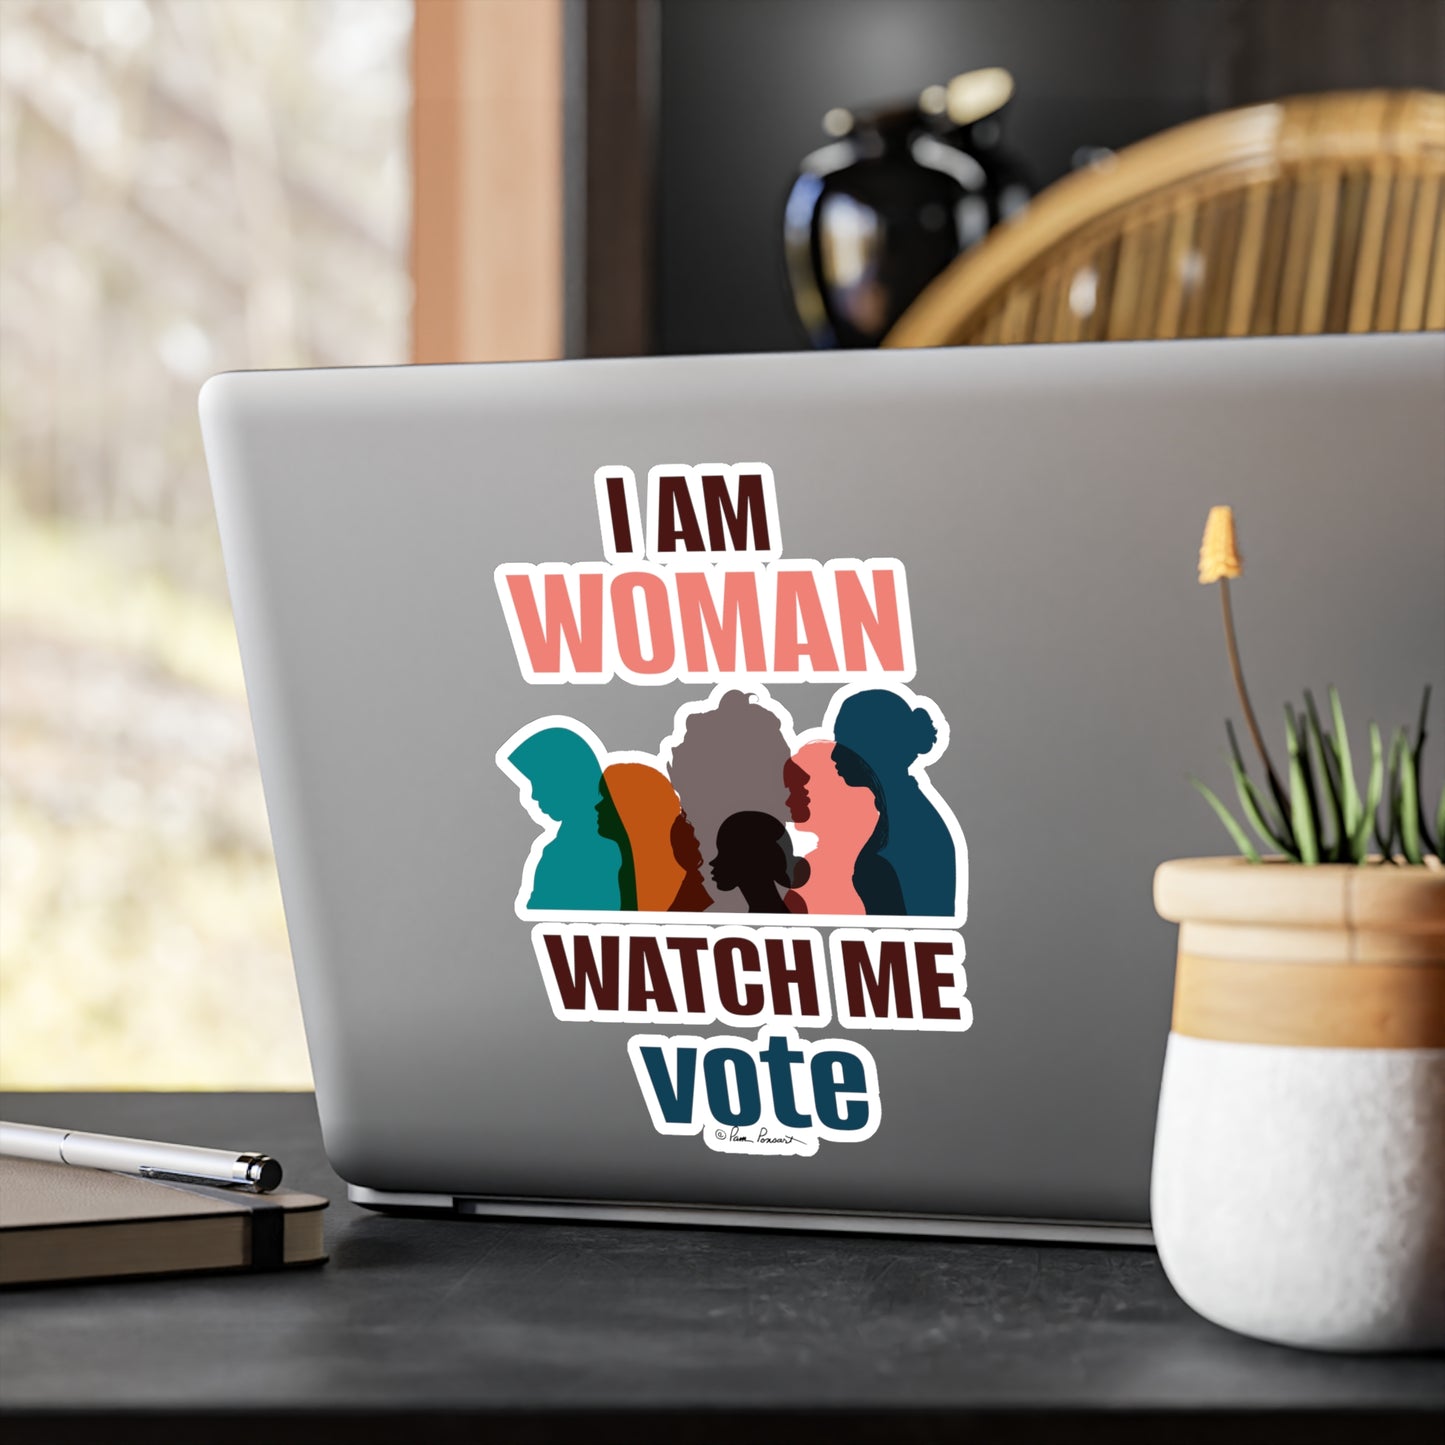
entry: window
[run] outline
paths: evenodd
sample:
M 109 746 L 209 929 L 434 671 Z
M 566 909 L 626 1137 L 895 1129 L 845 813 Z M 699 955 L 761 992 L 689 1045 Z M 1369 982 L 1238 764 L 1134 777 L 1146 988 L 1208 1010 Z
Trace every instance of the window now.
M 0 810 L 0 1083 L 14 1087 L 305 1087 L 309 1073 L 197 424 L 195 394 L 207 374 L 233 368 L 397 362 L 408 359 L 410 0 L 6 0 L 0 7 Z

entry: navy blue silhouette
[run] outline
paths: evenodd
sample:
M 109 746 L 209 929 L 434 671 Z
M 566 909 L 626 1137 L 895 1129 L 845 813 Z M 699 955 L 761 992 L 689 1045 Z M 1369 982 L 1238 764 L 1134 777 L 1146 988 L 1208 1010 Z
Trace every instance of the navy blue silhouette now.
M 910 769 L 917 760 L 935 749 L 938 733 L 931 714 L 890 691 L 878 689 L 857 693 L 844 701 L 836 717 L 834 761 L 840 776 L 852 786 L 872 786 L 879 801 L 880 828 L 886 828 L 885 839 L 872 856 L 892 867 L 904 906 L 896 912 L 909 915 L 945 916 L 953 914 L 956 901 L 957 863 L 952 835 L 937 807 L 927 798 Z M 896 911 L 873 906 L 855 870 L 855 885 L 870 913 Z M 870 889 L 877 888 L 876 880 L 869 880 Z

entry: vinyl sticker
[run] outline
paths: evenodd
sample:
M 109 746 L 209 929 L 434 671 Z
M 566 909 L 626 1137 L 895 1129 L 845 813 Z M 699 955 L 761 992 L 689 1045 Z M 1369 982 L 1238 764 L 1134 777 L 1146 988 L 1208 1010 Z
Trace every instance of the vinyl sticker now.
M 802 1039 L 799 1029 L 967 1030 L 973 1021 L 963 967 L 969 859 L 961 826 L 928 774 L 949 744 L 949 724 L 934 701 L 912 690 L 916 669 L 905 567 L 897 559 L 785 560 L 774 476 L 766 465 L 654 466 L 644 508 L 629 468 L 600 467 L 593 480 L 604 562 L 503 564 L 494 579 L 522 676 L 536 686 L 707 684 L 708 694 L 678 706 L 666 736 L 639 747 L 611 750 L 582 719 L 557 709 L 516 729 L 495 756 L 539 832 L 522 867 L 515 911 L 535 924 L 533 950 L 553 1012 L 560 1021 L 622 1022 L 671 1030 L 718 1025 L 746 1034 L 634 1034 L 626 1047 L 651 1124 L 663 1135 L 700 1135 L 717 1152 L 811 1156 L 822 1142 L 861 1142 L 876 1133 L 882 1116 L 877 1071 L 868 1049 L 847 1039 Z M 822 726 L 800 732 L 767 686 L 784 680 L 828 687 Z

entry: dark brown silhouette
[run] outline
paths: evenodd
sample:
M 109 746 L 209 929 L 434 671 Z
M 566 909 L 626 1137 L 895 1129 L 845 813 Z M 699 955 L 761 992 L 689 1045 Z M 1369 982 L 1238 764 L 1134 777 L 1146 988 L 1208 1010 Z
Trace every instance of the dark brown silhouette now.
M 795 858 L 785 825 L 770 814 L 746 811 L 733 814 L 723 821 L 717 835 L 718 850 L 710 866 L 718 890 L 722 893 L 737 889 L 750 913 L 785 913 L 791 911 L 783 894 L 801 880 L 800 871 L 807 866 Z
M 680 813 L 672 824 L 670 838 L 673 857 L 683 870 L 685 875 L 668 911 L 681 912 L 699 912 L 709 910 L 715 901 L 704 883 L 704 859 L 692 826 L 685 813 Z

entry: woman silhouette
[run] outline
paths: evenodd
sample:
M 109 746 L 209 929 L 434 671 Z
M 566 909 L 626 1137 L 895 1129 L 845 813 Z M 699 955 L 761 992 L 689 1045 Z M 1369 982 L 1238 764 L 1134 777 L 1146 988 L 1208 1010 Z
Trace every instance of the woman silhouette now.
M 805 880 L 807 864 L 795 859 L 785 825 L 769 814 L 743 811 L 728 816 L 717 830 L 717 853 L 710 866 L 719 892 L 739 890 L 749 913 L 785 913 L 790 911 L 784 899 L 784 891 Z
M 817 847 L 807 857 L 811 876 L 794 891 L 803 911 L 816 915 L 849 915 L 870 912 L 855 882 L 855 867 L 880 823 L 880 808 L 871 788 L 851 784 L 843 777 L 835 759 L 836 746 L 830 739 L 808 743 L 795 754 L 786 773 L 790 784 L 789 805 L 794 823 L 819 838 Z
M 670 912 L 701 912 L 712 908 L 714 900 L 706 887 L 703 873 L 704 859 L 693 827 L 685 812 L 680 812 L 670 828 L 670 840 L 673 856 L 684 872 L 683 881 L 670 905 Z
M 524 738 L 507 758 L 515 782 L 529 793 L 536 811 L 557 824 L 557 829 L 536 856 L 527 906 L 533 909 L 593 911 L 615 911 L 619 908 L 618 844 L 599 834 L 593 809 L 597 799 L 602 769 L 592 745 L 570 727 L 548 726 Z
M 680 812 L 678 798 L 670 782 L 660 771 L 641 763 L 613 763 L 603 771 L 597 809 L 599 834 L 617 842 L 623 851 L 623 866 L 618 877 L 623 909 L 662 913 L 669 910 L 685 880 L 685 871 L 673 854 L 672 831 Z
M 893 868 L 907 915 L 950 916 L 956 909 L 957 863 L 952 834 L 939 809 L 923 791 L 913 770 L 919 759 L 933 754 L 938 744 L 938 729 L 929 711 L 888 690 L 875 689 L 854 694 L 842 703 L 833 726 L 837 746 L 834 756 L 841 778 L 855 786 L 868 786 L 867 769 L 874 775 L 887 836 L 877 855 Z
M 755 697 L 737 690 L 724 693 L 712 707 L 691 713 L 668 761 L 668 772 L 705 858 L 718 853 L 720 825 L 728 816 L 745 810 L 785 817 L 787 795 L 782 772 L 791 752 L 779 715 Z M 716 898 L 714 912 L 740 912 L 745 908 L 740 894 Z
M 596 826 L 599 836 L 615 844 L 618 850 L 620 859 L 617 872 L 618 910 L 628 912 L 637 910 L 637 883 L 631 848 L 626 830 L 614 800 L 604 771 L 599 780 L 598 791 L 599 797 L 595 806 Z

